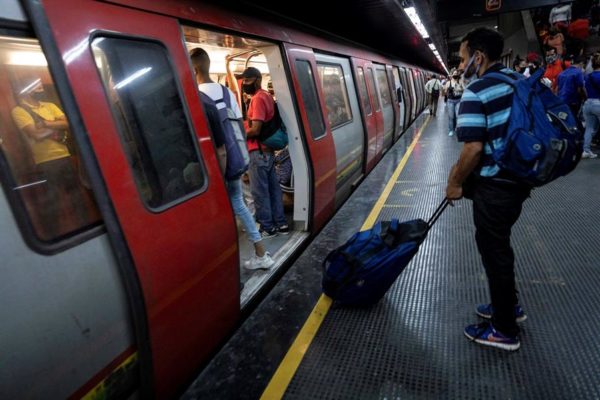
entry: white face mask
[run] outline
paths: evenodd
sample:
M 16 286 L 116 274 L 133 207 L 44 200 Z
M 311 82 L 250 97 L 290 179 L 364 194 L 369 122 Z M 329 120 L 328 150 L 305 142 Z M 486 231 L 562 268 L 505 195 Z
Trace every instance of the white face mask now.
M 470 68 L 472 65 L 475 59 L 475 54 L 472 55 L 470 59 L 465 68 L 463 74 L 463 80 L 465 84 L 476 78 L 481 65 L 477 65 L 474 72 L 473 73 L 469 73 Z

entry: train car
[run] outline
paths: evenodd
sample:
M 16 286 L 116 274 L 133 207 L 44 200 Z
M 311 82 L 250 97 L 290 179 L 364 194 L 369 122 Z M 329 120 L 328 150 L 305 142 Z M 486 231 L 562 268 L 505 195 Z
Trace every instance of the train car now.
M 124 398 L 136 393 L 142 397 L 168 398 L 180 393 L 241 319 L 241 312 L 294 257 L 301 245 L 321 229 L 358 184 L 424 108 L 423 69 L 334 38 L 318 36 L 268 18 L 247 17 L 215 5 L 186 1 L 157 2 L 137 0 L 111 2 L 52 0 L 19 2 L 8 0 L 0 10 L 0 164 L 0 318 L 0 398 Z M 192 70 L 188 51 L 199 46 L 211 57 L 211 76 L 234 91 L 242 107 L 246 100 L 238 88 L 239 74 L 250 65 L 262 71 L 264 88 L 273 93 L 290 141 L 278 167 L 287 162 L 286 214 L 293 232 L 266 242 L 277 263 L 270 271 L 246 271 L 240 266 L 253 252 L 243 231 L 236 225 Z

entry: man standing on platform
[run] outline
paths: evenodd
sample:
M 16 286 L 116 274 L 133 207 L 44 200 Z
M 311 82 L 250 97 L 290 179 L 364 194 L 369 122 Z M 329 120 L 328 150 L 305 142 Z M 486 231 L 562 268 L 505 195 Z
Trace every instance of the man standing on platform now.
M 442 85 L 439 79 L 433 74 L 431 78 L 425 85 L 425 89 L 428 95 L 429 101 L 429 111 L 430 115 L 436 116 L 437 106 Z
M 475 78 L 464 91 L 459 108 L 456 134 L 459 141 L 464 143 L 458 162 L 452 167 L 448 180 L 446 195 L 449 200 L 458 200 L 465 196 L 473 200 L 473 213 L 476 232 L 476 242 L 487 275 L 491 298 L 491 304 L 478 305 L 476 313 L 481 317 L 492 321 L 467 326 L 463 333 L 471 340 L 481 344 L 511 351 L 517 350 L 520 346 L 518 322 L 525 320 L 526 316 L 518 303 L 514 271 L 514 254 L 510 243 L 511 229 L 520 216 L 523 203 L 529 195 L 531 188 L 514 180 L 497 165 L 492 158 L 489 143 L 503 140 L 506 134 L 512 106 L 513 87 L 494 79 L 486 79 L 486 74 L 493 72 L 508 74 L 516 74 L 499 63 L 505 41 L 500 33 L 490 28 L 477 28 L 466 35 L 462 40 L 460 48 L 461 66 L 465 79 Z

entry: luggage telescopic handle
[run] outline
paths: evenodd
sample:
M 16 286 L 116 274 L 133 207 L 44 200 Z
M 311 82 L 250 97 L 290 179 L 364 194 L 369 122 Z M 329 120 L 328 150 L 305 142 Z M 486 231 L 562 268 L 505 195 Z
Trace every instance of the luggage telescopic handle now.
M 440 204 L 431 217 L 427 222 L 428 228 L 428 230 L 432 228 L 435 223 L 449 204 L 451 203 L 449 201 L 446 197 Z

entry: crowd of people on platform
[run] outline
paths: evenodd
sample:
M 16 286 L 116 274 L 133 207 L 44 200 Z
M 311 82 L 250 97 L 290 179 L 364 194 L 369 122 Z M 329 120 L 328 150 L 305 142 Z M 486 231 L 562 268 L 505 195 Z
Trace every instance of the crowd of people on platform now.
M 584 130 L 584 145 L 582 158 L 590 159 L 597 158 L 598 154 L 592 151 L 592 145 L 597 144 L 600 137 L 597 133 L 600 126 L 600 52 L 585 56 L 568 55 L 563 57 L 558 56 L 557 48 L 549 48 L 546 52 L 545 65 L 540 60 L 540 56 L 535 53 L 531 53 L 524 59 L 517 56 L 512 64 L 512 70 L 527 78 L 543 67 L 545 71 L 542 77 L 542 82 L 552 89 L 553 93 L 563 100 L 569 107 L 580 124 L 580 129 Z M 448 119 L 448 135 L 452 137 L 455 133 L 459 103 L 465 88 L 469 83 L 462 75 L 463 70 L 453 69 L 448 77 L 431 76 L 425 87 L 429 97 L 429 113 L 435 117 L 439 98 L 443 97 L 447 109 Z

